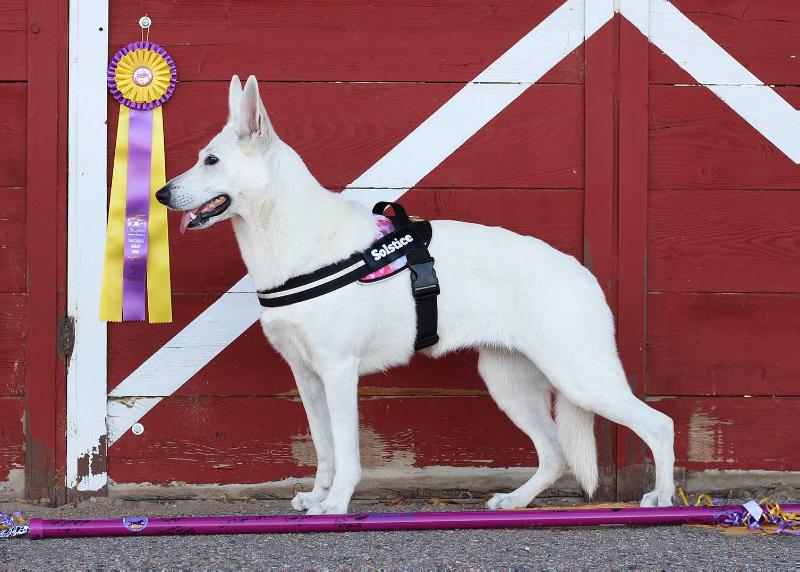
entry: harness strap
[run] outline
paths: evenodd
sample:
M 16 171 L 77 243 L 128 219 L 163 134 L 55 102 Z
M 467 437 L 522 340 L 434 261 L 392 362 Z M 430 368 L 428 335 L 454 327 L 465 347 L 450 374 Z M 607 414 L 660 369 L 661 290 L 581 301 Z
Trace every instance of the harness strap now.
M 373 214 L 381 214 L 391 207 L 395 215 L 387 217 L 394 223 L 395 230 L 379 239 L 363 252 L 355 253 L 348 258 L 304 275 L 292 278 L 279 287 L 258 291 L 259 303 L 265 307 L 278 307 L 297 303 L 326 294 L 356 281 L 405 256 L 410 270 L 412 293 L 416 305 L 417 332 L 415 343 L 415 351 L 437 343 L 438 310 L 436 298 L 440 291 L 432 257 L 427 248 L 432 238 L 432 227 L 428 221 L 408 216 L 402 206 L 396 203 L 378 202 L 373 209 Z
M 415 300 L 417 324 L 415 344 L 415 351 L 431 346 L 438 342 L 438 310 L 437 297 L 440 292 L 439 282 L 434 267 L 434 260 L 431 256 L 427 247 L 430 242 L 430 238 L 406 255 L 411 275 L 412 294 Z M 402 230 L 413 225 L 425 224 L 432 237 L 432 230 L 429 222 L 409 217 L 402 206 L 396 203 L 388 202 L 378 202 L 373 209 L 373 214 L 384 214 L 388 208 L 392 208 L 394 215 L 389 217 L 396 229 Z
M 356 281 L 370 272 L 369 268 L 360 253 L 353 255 L 349 258 L 323 268 L 311 273 L 291 279 L 278 288 L 267 290 L 258 291 L 259 303 L 265 307 L 277 307 L 294 304 L 326 294 Z

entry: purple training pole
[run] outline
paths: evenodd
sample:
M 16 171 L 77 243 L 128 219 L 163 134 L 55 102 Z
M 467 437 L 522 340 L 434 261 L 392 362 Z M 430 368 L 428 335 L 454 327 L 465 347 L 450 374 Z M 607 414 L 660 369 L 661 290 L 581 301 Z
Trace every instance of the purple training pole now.
M 744 510 L 741 505 L 704 507 L 625 508 L 451 512 L 411 512 L 334 515 L 230 516 L 107 519 L 101 520 L 56 520 L 30 519 L 30 538 L 71 537 L 131 536 L 319 532 L 497 528 L 530 528 L 568 526 L 629 525 L 717 524 L 728 514 Z M 786 512 L 800 511 L 800 504 L 782 505 Z

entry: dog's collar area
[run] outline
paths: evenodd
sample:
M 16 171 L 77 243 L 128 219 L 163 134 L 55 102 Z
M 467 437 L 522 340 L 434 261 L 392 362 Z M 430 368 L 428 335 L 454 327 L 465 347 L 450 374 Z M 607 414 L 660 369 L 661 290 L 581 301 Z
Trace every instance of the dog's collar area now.
M 362 252 L 355 253 L 348 258 L 321 268 L 313 272 L 292 278 L 279 287 L 258 291 L 259 303 L 265 307 L 277 307 L 294 304 L 326 294 L 368 276 L 405 256 L 411 277 L 411 286 L 417 312 L 417 336 L 415 342 L 415 351 L 435 344 L 438 340 L 437 329 L 438 314 L 436 298 L 440 291 L 438 280 L 434 267 L 434 261 L 427 248 L 432 238 L 432 227 L 428 221 L 408 216 L 402 206 L 396 203 L 378 202 L 373 209 L 374 214 L 382 214 L 391 207 L 395 214 L 389 217 L 394 226 L 394 231 L 380 237 Z

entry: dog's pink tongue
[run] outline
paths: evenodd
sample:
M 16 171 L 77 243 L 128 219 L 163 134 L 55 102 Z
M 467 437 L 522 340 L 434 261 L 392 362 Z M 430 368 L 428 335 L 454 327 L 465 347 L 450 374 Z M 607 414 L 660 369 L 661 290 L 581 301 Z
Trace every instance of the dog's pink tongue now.
M 195 210 L 186 211 L 182 216 L 179 229 L 181 234 L 184 234 L 188 226 L 196 216 Z

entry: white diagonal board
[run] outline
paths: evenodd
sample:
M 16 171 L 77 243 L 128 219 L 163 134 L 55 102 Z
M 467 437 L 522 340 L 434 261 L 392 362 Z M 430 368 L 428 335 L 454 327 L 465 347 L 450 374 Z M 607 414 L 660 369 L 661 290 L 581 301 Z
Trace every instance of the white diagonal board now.
M 667 0 L 649 0 L 649 20 L 646 0 L 622 0 L 621 13 L 642 32 L 649 37 L 651 42 L 673 60 L 699 83 L 713 92 L 734 111 L 795 163 L 800 163 L 800 112 L 779 95 L 771 86 L 765 84 L 711 38 L 698 26 Z

